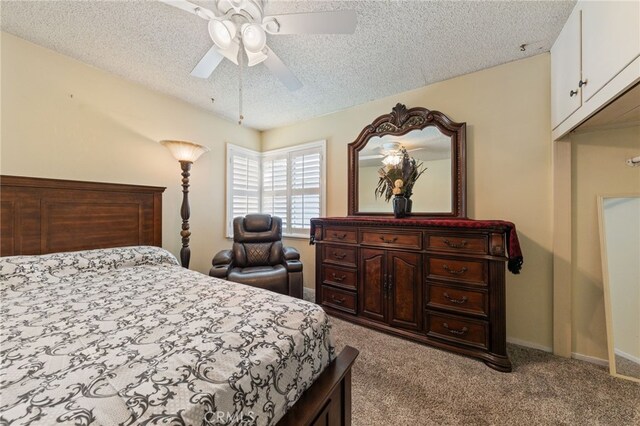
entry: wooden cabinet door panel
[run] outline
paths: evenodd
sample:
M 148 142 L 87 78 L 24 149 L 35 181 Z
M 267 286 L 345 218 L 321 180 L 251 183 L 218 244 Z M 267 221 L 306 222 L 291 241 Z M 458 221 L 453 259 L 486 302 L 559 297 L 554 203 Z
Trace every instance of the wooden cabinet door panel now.
M 388 295 L 389 301 L 389 321 L 391 325 L 412 330 L 420 330 L 422 326 L 421 314 L 422 310 L 421 257 L 420 253 L 394 252 L 387 252 L 388 277 L 389 289 Z
M 359 314 L 365 317 L 380 321 L 386 321 L 386 296 L 384 288 L 385 262 L 385 251 L 373 249 L 361 249 L 360 260 L 360 266 L 359 309 Z

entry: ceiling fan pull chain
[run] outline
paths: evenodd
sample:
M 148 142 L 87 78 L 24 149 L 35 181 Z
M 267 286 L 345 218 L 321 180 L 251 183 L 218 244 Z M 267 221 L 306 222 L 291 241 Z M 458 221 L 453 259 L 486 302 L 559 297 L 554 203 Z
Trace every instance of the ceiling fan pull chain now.
M 239 117 L 238 124 L 242 126 L 242 120 L 244 119 L 243 114 L 243 65 L 244 61 L 243 48 L 242 40 L 240 40 L 240 49 L 238 50 L 239 82 Z

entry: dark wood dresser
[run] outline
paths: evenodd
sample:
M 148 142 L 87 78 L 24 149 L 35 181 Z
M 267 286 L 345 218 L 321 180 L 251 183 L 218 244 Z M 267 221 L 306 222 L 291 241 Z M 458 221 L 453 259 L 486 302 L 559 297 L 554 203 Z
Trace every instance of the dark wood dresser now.
M 509 269 L 518 274 L 522 259 L 513 223 L 499 221 L 477 221 L 465 219 L 380 218 L 353 217 L 312 219 L 312 243 L 316 244 L 316 299 L 327 312 L 348 321 L 483 360 L 489 366 L 500 371 L 511 372 L 511 364 L 506 351 L 505 297 L 505 263 L 509 260 Z

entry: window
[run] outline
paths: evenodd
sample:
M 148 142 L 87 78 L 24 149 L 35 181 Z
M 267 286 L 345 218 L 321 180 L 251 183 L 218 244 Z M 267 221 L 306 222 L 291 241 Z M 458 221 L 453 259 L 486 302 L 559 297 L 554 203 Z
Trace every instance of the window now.
M 227 147 L 227 162 L 228 166 L 227 175 L 227 217 L 231 218 L 228 222 L 227 236 L 233 236 L 232 221 L 233 217 L 246 215 L 252 213 L 258 213 L 260 210 L 260 163 L 261 157 L 259 153 L 228 144 Z
M 283 222 L 283 232 L 284 236 L 308 237 L 310 218 L 324 215 L 325 169 L 325 141 L 321 141 L 262 153 L 228 145 L 228 156 L 229 172 L 227 206 L 227 219 L 228 225 L 227 236 L 233 236 L 232 222 L 234 217 L 256 212 L 261 212 L 281 217 Z

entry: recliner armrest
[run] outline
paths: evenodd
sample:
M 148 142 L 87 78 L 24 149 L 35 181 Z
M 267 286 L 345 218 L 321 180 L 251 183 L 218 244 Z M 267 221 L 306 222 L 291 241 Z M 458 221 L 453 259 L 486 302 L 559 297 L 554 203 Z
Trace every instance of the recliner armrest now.
M 288 272 L 301 272 L 303 266 L 301 261 L 300 263 L 300 255 L 296 248 L 290 247 L 283 247 L 283 256 L 284 260 L 283 263 Z
M 215 255 L 212 261 L 212 267 L 209 272 L 210 276 L 218 278 L 226 279 L 227 276 L 230 270 L 233 265 L 233 252 L 230 250 L 222 250 Z
M 288 272 L 301 272 L 303 269 L 303 263 L 298 260 L 291 260 L 289 261 L 285 260 L 283 264 Z
M 300 260 L 300 255 L 296 248 L 291 247 L 283 247 L 283 256 L 286 261 L 295 260 Z

